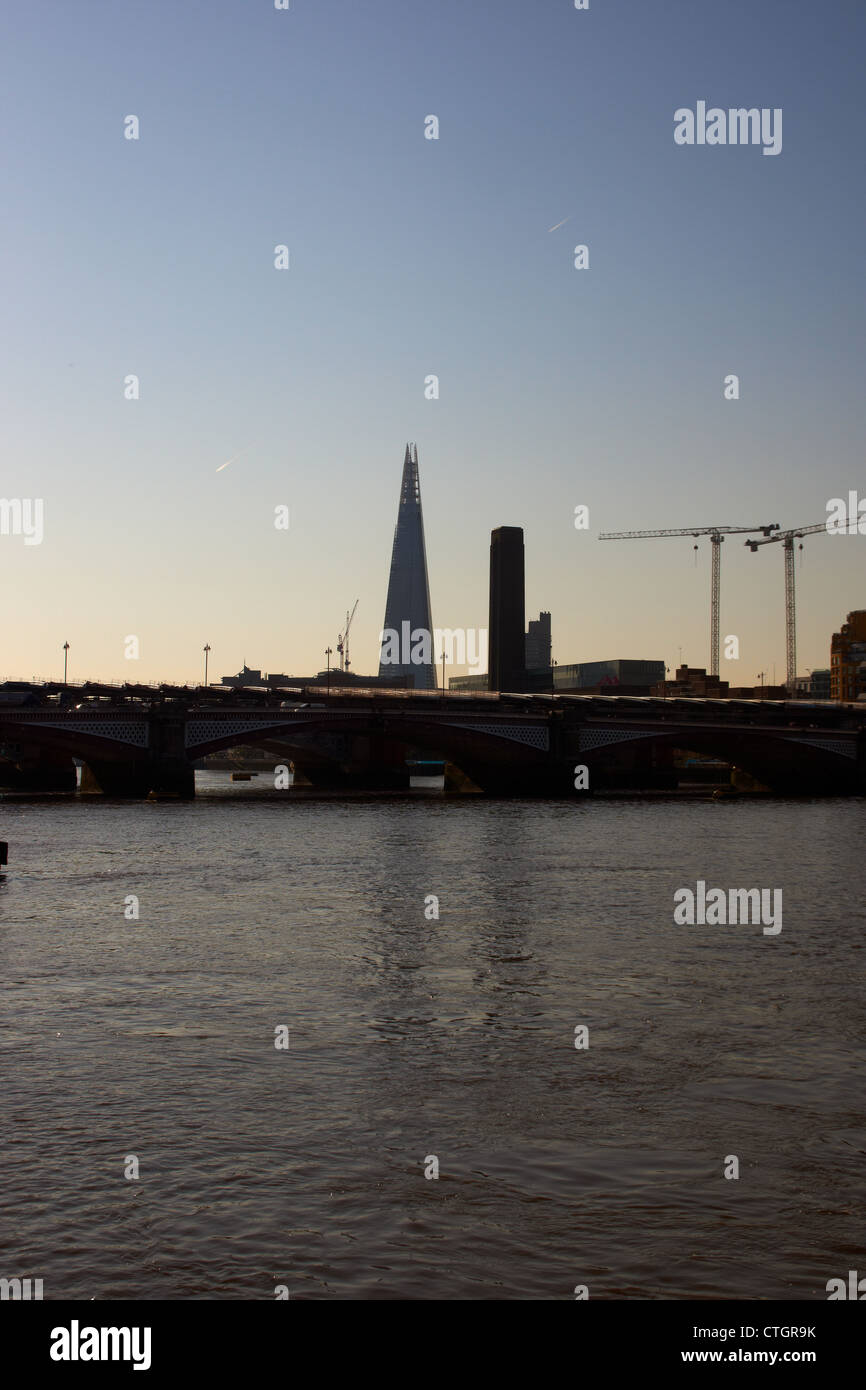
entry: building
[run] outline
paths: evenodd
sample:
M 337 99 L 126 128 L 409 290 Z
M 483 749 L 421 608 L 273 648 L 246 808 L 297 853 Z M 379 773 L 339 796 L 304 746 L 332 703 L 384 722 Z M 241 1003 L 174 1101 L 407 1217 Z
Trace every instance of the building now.
M 552 678 L 551 657 L 551 616 L 549 612 L 540 612 L 538 620 L 530 620 L 524 639 L 524 653 L 525 667 L 521 687 L 511 684 L 508 688 L 514 691 L 521 689 L 526 692 L 544 691 L 550 694 Z M 449 679 L 447 688 L 467 692 L 485 691 L 489 689 L 489 674 L 458 676 Z
M 450 677 L 448 681 L 448 689 L 468 693 L 488 692 L 489 688 L 487 673 Z
M 756 700 L 781 701 L 788 700 L 792 698 L 786 685 L 776 685 L 759 684 L 756 686 L 730 687 L 722 698 Z M 793 698 L 800 698 L 796 691 Z
M 676 669 L 674 681 L 668 681 L 664 677 L 651 689 L 651 694 L 669 698 L 697 697 L 704 698 L 729 698 L 729 683 L 720 679 L 717 675 L 707 673 L 706 668 L 690 668 L 685 664 Z
M 379 682 L 392 685 L 396 676 L 411 676 L 417 689 L 436 689 L 433 646 L 433 634 L 419 476 L 417 447 L 406 445 L 397 520 L 394 535 L 379 667 Z
M 831 672 L 829 668 L 813 669 L 810 675 L 810 680 L 809 697 L 816 700 L 827 700 L 831 698 L 830 692 L 831 686 Z
M 551 637 L 551 613 L 542 611 L 537 619 L 529 621 L 525 639 L 525 665 L 528 670 L 538 670 L 551 667 L 552 648 Z
M 261 689 L 291 687 L 297 688 L 319 685 L 334 689 L 342 687 L 363 688 L 380 687 L 411 688 L 413 682 L 407 675 L 390 676 L 386 679 L 375 676 L 366 676 L 333 668 L 310 675 L 291 675 L 280 673 L 264 673 L 258 669 L 248 668 L 245 663 L 242 670 L 235 676 L 223 676 L 220 681 L 223 687 L 251 687 Z
M 808 674 L 797 677 L 794 684 L 795 698 L 807 700 L 830 700 L 830 668 L 814 670 Z
M 269 674 L 265 682 L 272 687 L 327 686 L 331 689 L 346 688 L 360 689 L 375 688 L 413 688 L 413 678 L 406 675 L 381 677 L 377 675 L 362 675 L 352 671 L 342 671 L 336 668 L 317 672 L 315 676 L 296 676 L 280 674 Z
M 490 549 L 489 620 L 489 657 L 488 690 L 522 692 L 525 682 L 526 662 L 525 653 L 524 564 L 524 535 L 521 527 L 501 527 L 492 531 Z
M 259 669 L 247 668 L 245 660 L 241 670 L 236 676 L 222 676 L 221 685 L 230 687 L 259 686 L 267 683 L 267 677 L 263 677 L 263 672 Z
M 853 701 L 866 692 L 866 610 L 855 610 L 847 615 L 846 621 L 839 632 L 833 634 L 831 641 L 830 698 L 836 701 Z
M 766 685 L 733 687 L 716 675 L 707 672 L 705 668 L 691 668 L 686 665 L 677 668 L 674 680 L 661 681 L 652 688 L 653 695 L 669 698 L 680 698 L 782 700 L 789 698 L 786 687 L 782 685 Z
M 655 661 L 624 659 L 565 665 L 559 665 L 554 668 L 554 689 L 558 691 L 604 689 L 615 695 L 617 686 L 646 687 L 665 679 L 665 661 Z

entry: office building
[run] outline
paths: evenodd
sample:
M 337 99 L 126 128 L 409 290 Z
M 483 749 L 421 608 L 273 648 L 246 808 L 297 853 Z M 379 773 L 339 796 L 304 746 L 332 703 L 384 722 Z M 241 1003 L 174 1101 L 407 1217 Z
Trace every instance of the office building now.
M 528 670 L 540 670 L 551 666 L 552 645 L 551 640 L 551 613 L 542 611 L 537 619 L 529 621 L 525 639 L 525 665 Z
M 638 687 L 648 687 L 665 679 L 665 661 L 614 659 L 613 660 L 574 664 L 559 665 L 554 668 L 554 689 L 578 691 L 597 688 L 610 690 L 615 695 L 617 686 Z
M 831 641 L 830 698 L 836 701 L 853 701 L 861 694 L 866 692 L 866 610 L 856 610 L 849 613 L 839 632 L 833 634 Z
M 420 487 L 417 448 L 406 444 L 397 522 L 395 527 L 379 668 L 379 679 L 385 683 L 393 677 L 406 675 L 413 679 L 415 689 L 436 689 L 433 646 L 433 634 Z

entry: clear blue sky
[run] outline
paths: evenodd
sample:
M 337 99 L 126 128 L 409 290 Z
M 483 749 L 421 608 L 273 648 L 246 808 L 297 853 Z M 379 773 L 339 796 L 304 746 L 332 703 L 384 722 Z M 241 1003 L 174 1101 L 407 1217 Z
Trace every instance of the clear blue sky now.
M 302 673 L 319 668 L 356 596 L 353 666 L 375 670 L 405 441 L 418 441 L 434 624 L 486 626 L 489 531 L 500 524 L 525 526 L 528 616 L 549 607 L 559 662 L 622 656 L 708 662 L 709 550 L 688 540 L 597 542 L 599 530 L 824 520 L 828 498 L 866 487 L 864 462 L 863 83 L 866 13 L 856 0 L 595 1 L 582 13 L 568 0 L 294 0 L 286 13 L 267 0 L 113 0 L 41 5 L 12 0 L 1 13 L 4 217 L 0 229 L 5 327 L 0 348 L 5 496 L 45 499 L 44 543 L 0 536 L 4 675 L 56 674 L 67 638 L 73 675 L 195 679 L 208 640 L 213 675 L 250 665 Z M 721 671 L 736 684 L 784 667 L 782 548 L 749 553 L 735 537 L 724 545 L 722 633 L 739 635 L 742 657 Z M 866 606 L 866 537 L 808 539 L 798 573 L 800 669 L 828 665 L 829 636 L 852 608 Z M 674 145 L 674 110 L 697 104 L 783 108 L 783 152 Z M 577 503 L 590 505 L 591 532 L 573 530 Z M 723 400 L 725 374 L 739 374 L 741 400 Z M 274 530 L 273 508 L 290 505 L 289 533 Z M 141 661 L 124 661 L 123 638 L 139 636 Z M 272 268 L 276 244 L 290 246 L 290 270 Z M 141 400 L 124 400 L 126 374 L 140 376 Z M 590 269 L 573 269 L 575 244 L 589 245 Z M 140 118 L 140 140 L 124 140 L 124 116 Z M 426 115 L 439 117 L 440 140 L 424 139 Z M 424 399 L 424 378 L 439 376 L 440 399 Z

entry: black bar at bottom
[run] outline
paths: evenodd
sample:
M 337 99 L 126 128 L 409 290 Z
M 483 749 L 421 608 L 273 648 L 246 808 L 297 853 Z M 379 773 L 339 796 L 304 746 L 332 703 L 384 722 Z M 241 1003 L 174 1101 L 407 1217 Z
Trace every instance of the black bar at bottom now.
M 858 1361 L 863 1342 L 863 1311 L 840 1301 L 571 1301 L 568 1307 L 545 1302 L 494 1301 L 438 1302 L 430 1309 L 421 1301 L 290 1299 L 267 1302 L 3 1302 L 0 1307 L 4 1365 L 53 1378 L 115 1376 L 152 1377 L 156 1384 L 185 1373 L 220 1375 L 272 1369 L 290 1374 L 334 1376 L 344 1356 L 354 1379 L 368 1367 L 390 1379 L 422 1376 L 426 1383 L 438 1369 L 449 1379 L 472 1371 L 465 1354 L 483 1359 L 486 1381 L 500 1361 L 511 1380 L 526 1366 L 535 1381 L 548 1379 L 551 1356 L 563 1357 L 572 1370 L 657 1373 L 708 1366 L 798 1366 L 820 1372 L 823 1379 Z

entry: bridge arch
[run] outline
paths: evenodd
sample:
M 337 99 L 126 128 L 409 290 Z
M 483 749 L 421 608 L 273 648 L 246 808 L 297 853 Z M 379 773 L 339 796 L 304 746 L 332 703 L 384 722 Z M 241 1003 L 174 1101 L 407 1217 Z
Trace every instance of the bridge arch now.
M 840 792 L 857 790 L 858 771 L 855 745 L 851 741 L 818 731 L 779 728 L 774 730 L 716 726 L 702 727 L 697 724 L 689 728 L 604 730 L 593 727 L 581 730 L 580 745 L 588 765 L 601 768 L 627 764 L 638 749 L 676 749 L 716 758 L 744 771 L 761 784 L 780 794 L 795 795 L 826 791 L 829 782 L 836 783 Z

